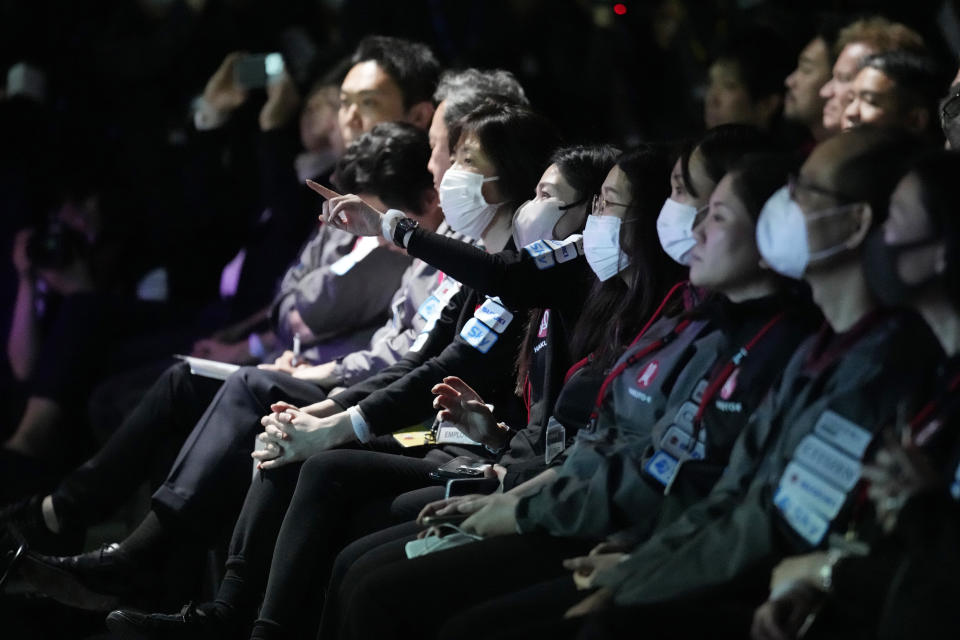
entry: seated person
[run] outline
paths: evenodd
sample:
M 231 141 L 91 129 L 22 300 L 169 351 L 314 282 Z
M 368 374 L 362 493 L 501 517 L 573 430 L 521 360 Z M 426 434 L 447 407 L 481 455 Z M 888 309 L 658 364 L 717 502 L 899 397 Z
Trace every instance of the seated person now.
M 957 287 L 960 264 L 960 232 L 955 215 L 960 203 L 954 184 L 960 168 L 960 154 L 942 151 L 921 159 L 900 181 L 891 196 L 890 216 L 869 240 L 864 266 L 872 290 L 886 305 L 909 305 L 920 313 L 933 330 L 948 358 L 937 369 L 937 379 L 906 424 L 891 425 L 902 429 L 899 442 L 889 442 L 863 470 L 863 480 L 873 507 L 872 513 L 861 500 L 861 515 L 855 529 L 860 544 L 831 539 L 828 550 L 785 559 L 772 573 L 770 598 L 756 611 L 751 632 L 755 640 L 798 637 L 801 627 L 807 627 L 803 637 L 837 637 L 858 638 L 947 637 L 958 627 L 953 599 L 959 512 L 956 503 L 960 490 L 958 479 L 958 360 L 960 337 L 956 331 L 960 294 Z

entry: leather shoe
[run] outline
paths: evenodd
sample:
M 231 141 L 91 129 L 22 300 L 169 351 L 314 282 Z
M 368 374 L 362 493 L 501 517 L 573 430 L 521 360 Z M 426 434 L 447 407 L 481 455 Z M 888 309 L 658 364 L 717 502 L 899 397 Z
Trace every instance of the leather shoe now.
M 47 527 L 42 514 L 42 504 L 43 496 L 36 495 L 5 506 L 0 511 L 0 550 L 14 550 L 25 544 L 33 550 L 49 554 L 64 555 L 71 555 L 79 552 L 82 548 L 85 536 L 83 528 L 63 526 L 61 533 L 54 533 Z
M 29 551 L 21 561 L 17 573 L 33 592 L 44 595 L 69 606 L 92 611 L 108 611 L 119 605 L 121 595 L 126 597 L 143 590 L 148 586 L 144 582 L 151 573 L 126 557 L 118 543 L 105 544 L 98 550 L 74 556 L 47 556 Z
M 175 614 L 145 613 L 130 609 L 121 609 L 113 611 L 106 617 L 106 626 L 113 634 L 124 640 L 140 640 L 144 639 L 157 640 L 166 639 L 189 640 L 195 638 L 211 639 L 226 638 L 236 635 L 237 630 L 231 619 L 223 614 L 222 607 L 212 603 L 207 603 L 196 606 L 192 601 Z

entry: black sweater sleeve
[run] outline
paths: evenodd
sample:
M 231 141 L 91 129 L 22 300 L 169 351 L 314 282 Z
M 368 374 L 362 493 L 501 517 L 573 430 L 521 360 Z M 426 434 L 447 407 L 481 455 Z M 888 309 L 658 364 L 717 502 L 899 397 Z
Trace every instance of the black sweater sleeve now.
M 526 250 L 506 250 L 493 254 L 461 241 L 419 228 L 416 228 L 408 243 L 407 250 L 409 254 L 434 266 L 461 282 L 486 295 L 499 296 L 510 309 L 519 310 L 561 306 L 570 295 L 571 281 L 588 285 L 592 282 L 592 276 L 581 251 L 576 257 L 565 262 L 554 261 L 542 268 Z
M 467 299 L 473 297 L 469 289 L 461 289 L 445 307 L 435 325 L 429 333 L 426 341 L 418 351 L 409 351 L 401 360 L 359 383 L 329 397 L 344 409 L 353 406 L 371 394 L 396 382 L 431 358 L 440 354 L 454 339 L 463 320 L 462 316 L 467 313 L 466 308 Z M 473 313 L 471 307 L 469 313 Z
M 431 388 L 446 376 L 455 375 L 460 377 L 477 391 L 486 402 L 494 404 L 498 417 L 515 420 L 522 414 L 522 406 L 514 392 L 514 360 L 522 338 L 524 327 L 521 319 L 515 317 L 485 354 L 458 335 L 435 357 L 430 358 L 395 382 L 370 394 L 357 404 L 375 435 L 385 434 L 421 421 L 433 414 Z M 471 290 L 463 310 L 463 318 L 469 319 L 483 298 L 478 292 Z

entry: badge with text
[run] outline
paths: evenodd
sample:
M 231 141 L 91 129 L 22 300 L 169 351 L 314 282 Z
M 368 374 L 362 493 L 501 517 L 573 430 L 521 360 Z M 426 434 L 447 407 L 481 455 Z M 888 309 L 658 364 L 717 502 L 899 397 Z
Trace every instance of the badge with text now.
M 691 434 L 685 432 L 676 425 L 671 425 L 669 429 L 665 432 L 660 442 L 660 449 L 667 451 L 670 455 L 679 460 L 687 458 L 695 460 L 703 460 L 705 457 L 705 445 L 702 437 L 695 444 Z M 701 431 L 700 436 L 703 436 L 705 432 Z
M 828 521 L 786 492 L 781 489 L 775 494 L 774 503 L 783 515 L 788 524 L 802 537 L 814 547 L 821 542 L 829 527 Z
M 692 434 L 694 430 L 694 420 L 699 410 L 699 406 L 695 402 L 687 401 L 679 408 L 674 419 L 674 424 L 684 431 Z
M 829 521 L 835 518 L 845 502 L 846 494 L 830 484 L 825 482 L 796 462 L 790 462 L 782 475 L 779 485 L 779 489 L 785 492 L 795 500 L 816 511 Z
M 706 380 L 701 380 L 695 388 L 691 398 L 693 402 L 698 404 L 702 401 L 703 395 L 708 387 L 710 383 Z
M 561 454 L 565 450 L 566 440 L 565 429 L 563 425 L 551 418 L 547 428 L 545 452 L 545 463 L 549 464 Z
M 542 240 L 540 240 L 526 246 L 525 249 L 533 259 L 539 269 L 546 269 L 554 266 L 555 262 L 553 249 Z
M 646 464 L 644 468 L 648 474 L 666 487 L 670 486 L 674 478 L 679 467 L 679 460 L 661 450 L 655 453 Z
M 475 312 L 474 317 L 498 333 L 503 333 L 509 325 L 514 317 L 512 313 L 499 303 L 496 299 L 491 298 L 486 300 Z
M 835 412 L 827 409 L 818 419 L 813 432 L 830 443 L 842 449 L 849 454 L 857 458 L 861 459 L 873 437 L 870 432 Z
M 860 463 L 814 435 L 810 434 L 805 437 L 798 446 L 794 455 L 794 459 L 802 464 L 823 479 L 839 487 L 845 491 L 851 490 L 859 478 L 861 471 Z
M 486 354 L 498 340 L 498 334 L 475 317 L 473 317 L 465 324 L 460 334 L 462 339 L 482 353 Z

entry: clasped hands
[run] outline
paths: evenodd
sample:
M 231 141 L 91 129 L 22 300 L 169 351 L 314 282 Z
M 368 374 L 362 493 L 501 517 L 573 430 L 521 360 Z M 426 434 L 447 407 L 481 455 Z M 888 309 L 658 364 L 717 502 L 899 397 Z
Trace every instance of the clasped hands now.
M 271 405 L 272 413 L 265 416 L 260 421 L 265 430 L 256 437 L 265 447 L 252 453 L 251 457 L 259 461 L 258 468 L 265 471 L 291 463 L 302 461 L 311 455 L 346 443 L 355 438 L 349 415 L 345 412 L 339 412 L 330 416 L 316 417 L 286 402 L 278 402 Z

